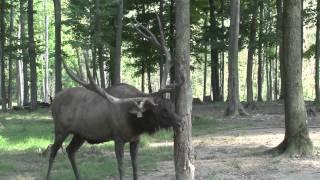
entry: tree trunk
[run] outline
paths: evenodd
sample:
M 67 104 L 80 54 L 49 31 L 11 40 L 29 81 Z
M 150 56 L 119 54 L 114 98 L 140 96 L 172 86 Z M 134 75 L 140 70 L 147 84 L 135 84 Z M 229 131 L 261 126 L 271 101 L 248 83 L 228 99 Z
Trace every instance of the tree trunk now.
M 149 60 L 148 59 L 147 66 L 147 72 L 148 86 L 148 92 L 151 93 L 152 93 L 152 89 L 151 74 L 151 64 Z
M 268 58 L 266 54 L 265 57 L 265 63 L 267 64 L 265 64 L 266 80 L 267 87 L 266 96 L 267 101 L 270 101 L 270 95 L 269 97 L 270 93 L 270 84 L 269 69 L 269 56 Z
M 238 62 L 238 52 L 239 48 L 238 47 L 239 33 L 240 11 L 240 0 L 235 0 L 233 1 L 232 1 L 230 10 L 231 10 L 230 28 L 229 37 L 229 60 L 228 67 L 229 71 L 228 84 L 228 102 L 226 111 L 226 115 L 245 115 L 247 114 L 241 104 L 240 105 L 239 95 Z
M 320 0 L 317 0 L 317 14 L 316 31 L 316 44 L 315 61 L 315 92 L 316 96 L 315 101 L 316 103 L 320 103 L 320 94 L 319 79 L 320 73 L 319 75 L 319 70 L 320 52 Z
M 50 94 L 49 89 L 49 71 L 48 73 L 49 67 L 49 63 L 48 65 L 49 59 L 49 46 L 48 44 L 49 40 L 48 31 L 49 27 L 49 23 L 47 11 L 47 0 L 45 0 L 44 3 L 45 21 L 45 58 L 44 56 L 45 64 L 45 68 L 44 85 L 44 102 L 49 103 L 50 101 L 50 97 L 49 99 Z
M 13 49 L 13 45 L 12 45 L 14 29 L 14 9 L 13 0 L 10 0 L 10 22 L 9 33 L 10 31 L 9 38 L 10 36 L 9 43 L 9 49 L 10 47 L 8 62 L 9 60 L 9 75 L 8 92 L 8 108 L 11 109 L 12 109 L 12 101 L 13 93 L 12 95 L 13 87 L 12 88 L 13 80 L 13 53 L 12 55 Z
M 219 79 L 219 63 L 217 43 L 218 43 L 217 38 L 217 33 L 215 33 L 217 29 L 217 25 L 215 13 L 216 9 L 214 2 L 214 0 L 209 0 L 210 12 L 210 35 L 211 55 L 211 81 L 212 91 L 213 101 L 217 102 L 218 101 L 220 100 L 220 89 L 219 84 L 220 86 Z
M 23 107 L 23 73 L 22 66 L 23 68 L 22 64 L 23 66 L 21 59 L 17 59 L 16 64 L 16 83 L 17 89 L 16 93 L 17 99 L 17 106 L 21 108 Z
M 179 80 L 181 76 L 185 76 L 185 81 L 183 85 L 177 88 L 176 93 L 176 111 L 182 118 L 182 123 L 181 127 L 174 130 L 174 156 L 175 164 L 176 180 L 193 180 L 195 172 L 194 161 L 194 154 L 192 144 L 192 123 L 191 119 L 192 107 L 192 93 L 190 79 L 190 0 L 176 0 L 176 50 L 175 79 Z
M 205 50 L 204 57 L 204 74 L 203 89 L 203 101 L 205 101 L 206 93 L 207 76 L 207 44 L 205 41 L 205 47 L 204 45 Z
M 274 64 L 274 100 L 276 101 L 278 98 L 278 59 L 279 59 L 276 54 L 276 57 Z M 278 46 L 276 46 L 276 51 L 275 51 L 277 55 L 278 53 Z
M 61 72 L 62 74 L 62 69 L 61 65 L 62 61 L 61 52 L 61 1 L 59 0 L 52 0 L 54 1 L 54 5 L 55 23 L 55 93 L 57 94 L 62 88 L 62 81 L 61 79 L 62 77 Z
M 5 59 L 4 57 L 5 51 L 4 47 L 5 43 L 5 0 L 1 0 L 1 27 L 0 25 L 1 31 L 0 39 L 1 43 L 0 45 L 1 47 L 1 83 L 1 90 L 2 106 L 2 110 L 5 111 L 7 110 L 7 100 L 6 93 L 5 76 Z
M 204 70 L 203 79 L 204 77 L 203 84 L 203 101 L 205 101 L 206 94 L 207 74 L 207 42 L 205 39 L 204 49 L 205 53 L 204 54 Z M 205 18 L 204 25 L 205 30 L 207 27 L 207 18 Z
M 251 23 L 250 27 L 249 46 L 248 52 L 247 71 L 247 79 L 246 77 L 247 85 L 247 102 L 250 104 L 254 103 L 253 102 L 253 85 L 252 81 L 253 58 L 255 52 L 256 46 L 256 34 L 257 10 L 258 2 L 255 0 L 251 1 L 251 2 L 253 6 L 252 11 L 253 9 Z
M 176 57 L 175 56 L 175 35 L 176 37 L 175 27 L 176 23 L 175 22 L 175 9 L 176 3 L 175 5 L 175 0 L 170 0 L 170 17 L 169 38 L 169 43 L 170 53 L 172 57 Z M 170 79 L 170 83 L 173 83 L 175 78 L 175 72 L 174 67 L 170 69 L 170 75 L 169 73 Z M 175 98 L 175 93 L 171 92 L 173 93 L 170 93 L 170 97 L 171 101 L 173 101 L 177 98 Z M 173 58 L 172 61 L 174 64 L 175 59 L 176 58 Z
M 100 11 L 100 0 L 96 0 L 96 35 L 95 35 L 97 39 L 96 40 L 97 47 L 98 49 L 98 60 L 99 64 L 100 80 L 101 84 L 100 82 L 102 88 L 105 88 L 105 79 L 104 66 L 103 49 L 103 45 L 101 41 L 100 40 L 102 39 L 101 34 L 102 34 L 100 20 L 101 16 Z
M 113 66 L 115 66 L 111 69 L 113 69 L 112 84 L 113 85 L 119 84 L 121 80 L 120 79 L 120 75 L 121 71 L 120 67 L 121 63 L 121 50 L 122 38 L 123 14 L 123 0 L 119 0 L 119 9 L 117 17 L 116 28 L 116 41 L 115 56 L 113 60 Z
M 260 20 L 259 29 L 259 33 L 258 50 L 258 75 L 257 79 L 258 89 L 258 101 L 261 102 L 263 101 L 262 94 L 263 80 L 264 74 L 263 69 L 263 59 L 262 55 L 263 51 L 262 44 L 263 26 L 263 10 L 264 4 L 263 6 L 263 1 L 260 1 L 259 8 L 259 16 Z
M 145 59 L 143 57 L 143 62 L 141 68 L 141 91 L 144 92 L 145 92 L 145 67 L 144 63 Z
M 220 65 L 221 69 L 220 70 L 220 96 L 221 94 L 220 101 L 223 102 L 224 100 L 224 82 L 225 60 L 225 49 L 223 46 L 221 49 L 221 61 Z M 221 42 L 224 47 L 225 42 L 224 35 L 225 31 L 224 16 L 224 0 L 220 0 L 221 6 L 221 34 L 223 35 L 221 39 Z
M 282 39 L 283 33 L 282 34 L 283 28 L 283 0 L 278 0 L 276 1 L 277 11 L 277 31 L 279 50 L 279 54 L 280 70 L 280 74 L 281 84 L 280 91 L 280 95 L 279 99 L 284 99 L 285 83 L 284 65 L 283 48 L 283 37 Z
M 76 51 L 78 66 L 79 70 L 78 71 L 79 73 L 78 74 L 81 79 L 86 79 L 86 74 L 85 76 L 83 64 L 80 54 L 79 50 L 80 51 L 78 47 L 76 50 Z
M 33 16 L 34 12 L 33 11 L 33 0 L 28 0 L 28 27 L 29 41 L 29 45 L 28 49 L 29 53 L 30 69 L 31 85 L 31 108 L 32 110 L 36 109 L 37 103 L 37 80 L 36 61 L 35 43 L 34 38 L 34 29 L 33 25 L 34 21 Z
M 29 64 L 28 55 L 28 51 L 26 43 L 26 39 L 25 22 L 25 18 L 26 14 L 24 8 L 25 0 L 20 0 L 20 17 L 19 15 L 20 23 L 20 38 L 22 55 L 23 69 L 23 104 L 25 104 L 29 102 L 29 86 L 28 81 L 29 83 L 28 62 Z
M 160 56 L 159 65 L 160 81 L 160 86 L 162 81 L 163 75 L 163 70 L 164 58 L 165 60 L 164 55 L 161 54 Z M 160 3 L 159 6 L 160 6 L 159 9 L 159 13 L 160 21 L 162 22 L 164 15 L 163 17 L 164 9 L 164 0 L 160 0 L 159 3 Z
M 275 149 L 280 153 L 288 154 L 289 156 L 297 154 L 300 155 L 307 155 L 312 154 L 313 150 L 313 146 L 309 136 L 307 125 L 307 116 L 303 96 L 301 60 L 302 59 L 302 55 L 300 50 L 302 45 L 301 40 L 301 3 L 296 0 L 288 0 L 284 2 L 283 37 L 284 49 L 284 57 L 285 67 L 284 65 L 286 83 L 285 88 L 285 137 L 282 143 Z

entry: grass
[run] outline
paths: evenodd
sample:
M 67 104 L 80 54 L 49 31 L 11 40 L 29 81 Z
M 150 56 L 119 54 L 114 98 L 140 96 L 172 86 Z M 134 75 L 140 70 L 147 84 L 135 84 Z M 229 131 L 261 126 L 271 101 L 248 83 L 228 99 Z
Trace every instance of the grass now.
M 22 111 L 18 112 L 0 113 L 0 179 L 10 180 L 23 179 L 43 179 L 46 174 L 48 162 L 48 154 L 44 155 L 42 153 L 53 141 L 53 124 L 49 110 L 45 109 L 41 109 L 35 112 Z M 94 146 L 86 144 L 82 147 L 77 155 L 77 160 L 81 174 L 84 179 L 97 179 L 114 177 L 118 176 L 116 159 L 113 150 L 113 142 L 109 142 Z M 149 146 L 150 143 L 172 141 L 173 135 L 172 131 L 162 131 L 151 136 L 146 135 L 142 136 L 139 154 L 139 173 L 148 172 L 156 167 L 156 162 L 164 161 L 173 159 L 173 147 L 169 146 L 161 146 L 157 147 Z M 193 121 L 193 135 L 198 136 L 215 133 L 221 130 L 225 130 L 229 128 L 235 128 L 235 126 L 223 126 L 223 123 L 216 121 L 212 118 L 195 118 Z M 54 163 L 52 173 L 52 179 L 66 179 L 74 179 L 72 169 L 66 154 L 59 152 Z M 125 173 L 128 177 L 132 175 L 131 164 L 128 152 L 128 145 L 126 145 L 126 154 L 124 163 L 126 171 Z M 64 143 L 65 148 L 68 142 Z

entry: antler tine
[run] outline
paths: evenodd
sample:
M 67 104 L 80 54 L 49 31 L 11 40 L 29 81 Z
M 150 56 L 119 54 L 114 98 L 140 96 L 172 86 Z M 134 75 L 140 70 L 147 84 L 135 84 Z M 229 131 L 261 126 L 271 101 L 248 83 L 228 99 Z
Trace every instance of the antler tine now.
M 147 28 L 140 23 L 140 22 L 136 20 L 138 19 L 135 19 L 136 23 L 135 27 L 138 32 L 145 38 L 149 41 L 153 43 L 158 49 L 162 50 L 162 46 L 159 42 L 155 35 Z M 145 32 L 147 33 L 144 33 Z
M 84 51 L 84 56 L 87 74 L 88 75 L 89 83 L 88 83 L 80 78 L 68 68 L 64 60 L 62 60 L 63 65 L 67 73 L 71 78 L 73 80 L 77 82 L 81 85 L 90 90 L 96 93 L 105 98 L 112 103 L 117 103 L 132 102 L 136 104 L 138 108 L 142 108 L 140 107 L 147 102 L 148 102 L 153 105 L 157 105 L 152 98 L 148 97 L 143 97 L 145 96 L 133 98 L 127 98 L 121 99 L 113 96 L 108 93 L 103 89 L 98 86 L 92 76 L 89 68 L 88 61 L 89 58 L 88 53 L 87 51 Z M 137 101 L 141 103 L 141 105 L 138 105 Z
M 77 82 L 81 85 L 83 86 L 87 86 L 88 84 L 84 81 L 76 76 L 67 66 L 64 60 L 65 59 L 62 59 L 62 63 L 64 68 L 71 79 Z
M 162 90 L 166 88 L 166 83 L 170 69 L 171 68 L 173 64 L 172 63 L 172 58 L 169 49 L 165 44 L 165 38 L 164 31 L 162 25 L 161 20 L 158 14 L 156 13 L 155 12 L 159 28 L 160 34 L 160 39 L 162 51 L 164 54 L 166 59 L 164 71 L 162 81 L 160 86 Z
M 123 101 L 118 98 L 110 95 L 111 94 L 106 93 L 104 89 L 101 88 L 96 84 L 94 79 L 91 74 L 89 67 L 88 61 L 89 57 L 88 52 L 86 49 L 83 53 L 84 56 L 86 69 L 88 78 L 90 83 L 85 86 L 86 88 L 91 90 L 95 92 L 109 100 L 109 101 L 114 103 L 116 102 L 120 102 Z

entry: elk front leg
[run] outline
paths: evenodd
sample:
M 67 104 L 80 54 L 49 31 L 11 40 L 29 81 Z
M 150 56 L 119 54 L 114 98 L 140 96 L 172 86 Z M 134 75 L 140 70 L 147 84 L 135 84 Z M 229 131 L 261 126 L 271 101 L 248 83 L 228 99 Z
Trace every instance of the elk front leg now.
M 139 146 L 139 139 L 136 141 L 130 142 L 130 153 L 132 165 L 133 173 L 134 180 L 138 180 L 137 164 L 137 158 Z
M 118 164 L 118 168 L 120 180 L 122 180 L 123 176 L 123 164 L 124 148 L 124 141 L 120 140 L 115 140 L 115 152 Z

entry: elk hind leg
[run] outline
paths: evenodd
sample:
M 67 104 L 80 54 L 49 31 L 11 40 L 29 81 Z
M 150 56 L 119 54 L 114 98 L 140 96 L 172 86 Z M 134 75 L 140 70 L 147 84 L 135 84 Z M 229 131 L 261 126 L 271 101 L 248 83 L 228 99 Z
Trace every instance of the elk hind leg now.
M 123 164 L 124 148 L 124 142 L 121 140 L 115 140 L 115 152 L 118 164 L 118 168 L 120 179 L 121 180 L 123 179 Z
M 68 156 L 69 159 L 73 169 L 75 175 L 77 180 L 81 179 L 79 173 L 75 160 L 75 154 L 77 150 L 81 147 L 84 142 L 84 139 L 78 136 L 74 135 L 70 143 L 66 149 Z
M 54 143 L 51 147 L 51 151 L 49 159 L 49 164 L 48 168 L 47 175 L 46 179 L 49 180 L 50 178 L 50 174 L 52 167 L 53 162 L 56 156 L 57 152 L 60 148 L 61 147 L 64 140 L 66 139 L 67 135 L 68 134 L 59 134 L 55 136 L 55 140 Z
M 139 146 L 139 140 L 131 142 L 130 143 L 130 153 L 132 166 L 133 172 L 133 176 L 134 180 L 138 180 L 137 164 L 137 158 Z

